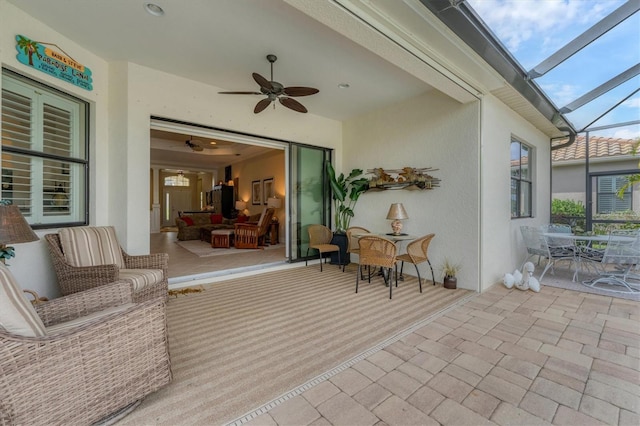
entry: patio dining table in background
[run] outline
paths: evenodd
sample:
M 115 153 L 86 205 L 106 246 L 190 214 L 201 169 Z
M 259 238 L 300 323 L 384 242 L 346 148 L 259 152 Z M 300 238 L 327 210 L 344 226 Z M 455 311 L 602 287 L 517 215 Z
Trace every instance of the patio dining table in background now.
M 574 259 L 576 265 L 573 277 L 573 282 L 577 281 L 579 268 L 582 266 L 582 259 L 584 254 L 589 250 L 594 250 L 593 243 L 607 243 L 610 241 L 633 241 L 634 237 L 622 235 L 583 235 L 564 233 L 543 233 L 542 235 L 547 239 L 552 239 L 558 241 L 566 240 L 573 242 L 575 252 Z

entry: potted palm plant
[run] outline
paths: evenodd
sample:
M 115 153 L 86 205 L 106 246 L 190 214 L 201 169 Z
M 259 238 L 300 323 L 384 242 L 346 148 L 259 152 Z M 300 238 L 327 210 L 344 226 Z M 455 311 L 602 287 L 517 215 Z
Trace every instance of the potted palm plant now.
M 346 231 L 349 227 L 351 218 L 353 218 L 354 214 L 353 210 L 361 194 L 365 192 L 369 187 L 368 179 L 362 177 L 363 171 L 360 169 L 353 169 L 347 177 L 342 173 L 337 176 L 331 163 L 327 161 L 326 166 L 327 177 L 329 181 L 333 199 L 335 204 L 335 219 L 334 223 L 335 227 L 333 243 L 341 247 L 340 258 L 343 263 L 349 263 L 350 261 L 347 251 Z M 338 263 L 336 252 L 335 257 L 332 254 L 332 263 Z
M 444 276 L 443 279 L 443 287 L 449 289 L 457 289 L 457 279 L 456 275 L 460 270 L 462 266 L 458 263 L 452 263 L 449 259 L 445 259 L 442 268 Z
M 327 161 L 326 168 L 332 193 L 332 196 L 335 203 L 335 232 L 344 234 L 349 227 L 350 221 L 354 214 L 353 210 L 361 194 L 365 192 L 369 187 L 368 178 L 360 177 L 364 172 L 360 169 L 353 169 L 346 178 L 343 173 L 336 177 L 335 171 L 331 163 Z

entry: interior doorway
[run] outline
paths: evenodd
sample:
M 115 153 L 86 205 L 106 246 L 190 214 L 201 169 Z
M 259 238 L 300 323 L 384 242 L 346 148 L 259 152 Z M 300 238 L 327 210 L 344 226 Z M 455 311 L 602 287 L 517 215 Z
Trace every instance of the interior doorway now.
M 165 186 L 164 189 L 162 209 L 162 227 L 175 227 L 175 219 L 179 216 L 179 212 L 191 210 L 192 206 L 191 195 L 192 190 L 188 187 L 179 187 Z

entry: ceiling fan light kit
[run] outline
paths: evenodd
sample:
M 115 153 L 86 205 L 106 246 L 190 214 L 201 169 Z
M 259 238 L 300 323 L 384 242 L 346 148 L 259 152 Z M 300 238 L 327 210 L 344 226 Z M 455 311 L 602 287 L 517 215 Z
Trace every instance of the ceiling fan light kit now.
M 221 94 L 266 95 L 267 97 L 259 101 L 254 108 L 254 113 L 259 113 L 266 109 L 271 103 L 277 100 L 284 106 L 297 112 L 304 113 L 309 112 L 303 105 L 291 97 L 297 97 L 313 95 L 319 92 L 319 90 L 311 87 L 296 86 L 286 87 L 273 79 L 273 65 L 277 58 L 274 54 L 270 54 L 266 56 L 271 66 L 271 81 L 257 73 L 252 73 L 253 80 L 260 86 L 260 92 L 239 91 L 225 92 L 218 92 Z

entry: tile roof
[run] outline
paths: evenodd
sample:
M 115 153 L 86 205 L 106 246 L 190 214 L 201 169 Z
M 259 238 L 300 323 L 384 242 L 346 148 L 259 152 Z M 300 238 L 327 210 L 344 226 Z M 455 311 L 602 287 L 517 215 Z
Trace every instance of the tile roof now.
M 618 138 L 596 137 L 589 137 L 589 158 L 598 158 L 628 155 L 632 155 L 634 146 L 638 141 L 635 139 L 626 139 Z M 586 140 L 585 136 L 577 136 L 575 142 L 571 145 L 567 147 L 552 151 L 552 162 L 576 160 L 585 159 L 586 149 Z M 556 145 L 564 143 L 566 141 L 557 141 Z

